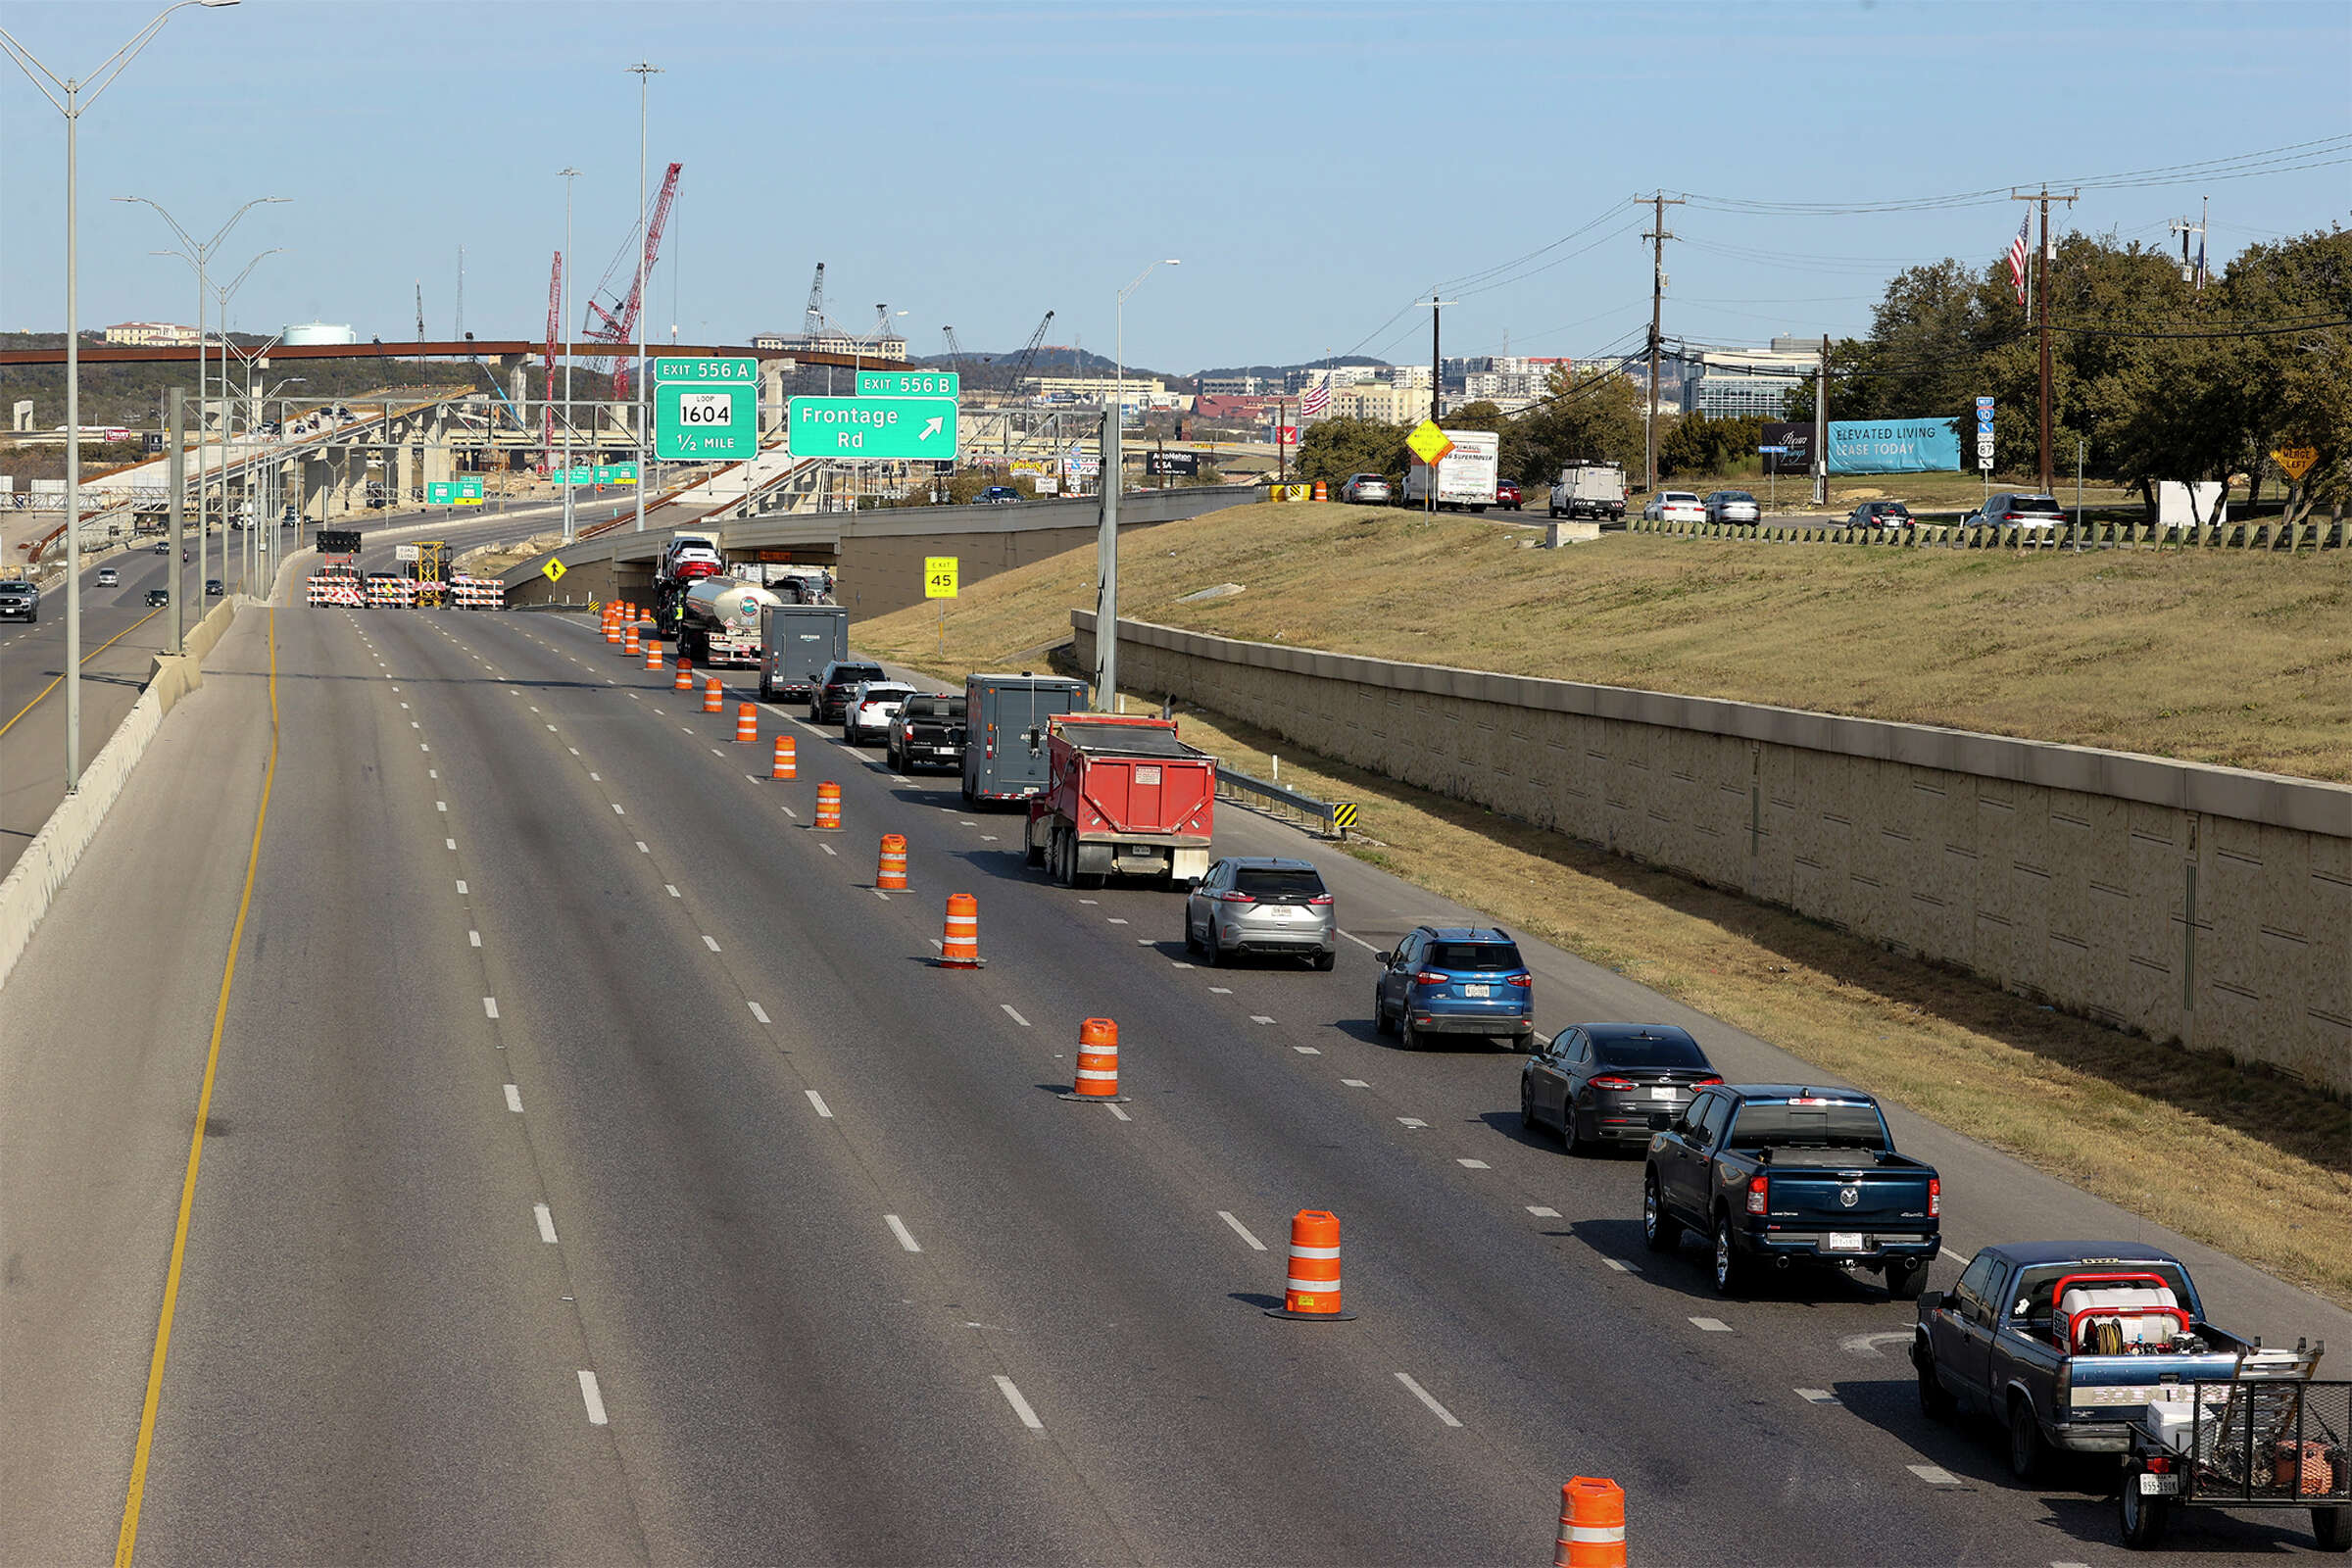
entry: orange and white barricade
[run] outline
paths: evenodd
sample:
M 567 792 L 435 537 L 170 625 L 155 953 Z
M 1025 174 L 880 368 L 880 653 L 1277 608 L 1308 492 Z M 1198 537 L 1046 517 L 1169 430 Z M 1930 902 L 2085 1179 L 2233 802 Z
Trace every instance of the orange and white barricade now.
M 1115 1021 L 1105 1018 L 1090 1018 L 1081 1023 L 1072 1089 L 1059 1098 L 1074 1102 L 1120 1102 L 1127 1098 L 1119 1093 L 1118 1070 L 1118 1033 Z
M 1292 1221 L 1284 1307 L 1268 1309 L 1268 1315 L 1298 1321 L 1346 1321 L 1353 1316 L 1343 1311 L 1340 1236 L 1340 1220 L 1330 1211 L 1299 1210 Z
M 972 969 L 983 967 L 985 960 L 979 956 L 977 941 L 977 900 L 969 894 L 956 894 L 948 898 L 941 956 L 936 961 L 940 966 Z
M 1626 1568 L 1627 1556 L 1625 1525 L 1624 1493 L 1616 1483 L 1607 1479 L 1577 1477 L 1563 1485 L 1562 1510 L 1553 1568 Z

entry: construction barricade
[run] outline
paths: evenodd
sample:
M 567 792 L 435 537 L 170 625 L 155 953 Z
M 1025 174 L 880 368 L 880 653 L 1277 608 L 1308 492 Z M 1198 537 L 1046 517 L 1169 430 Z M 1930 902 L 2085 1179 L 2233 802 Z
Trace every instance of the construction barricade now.
M 977 940 L 977 900 L 969 894 L 955 894 L 948 899 L 941 955 L 936 962 L 943 967 L 976 969 L 985 965 L 979 955 Z
M 706 684 L 702 710 L 707 713 L 718 713 L 723 711 L 723 694 L 720 681 L 715 677 L 709 677 Z
M 906 891 L 908 886 L 906 871 L 906 841 L 903 835 L 887 834 L 880 838 L 875 888 L 882 891 Z M 783 760 L 780 751 L 778 760 L 780 767 Z
M 771 777 L 778 780 L 797 781 L 797 758 L 795 741 L 790 735 L 780 735 L 775 738 L 771 773 Z
M 1299 1210 L 1292 1221 L 1284 1306 L 1268 1309 L 1268 1315 L 1296 1321 L 1347 1321 L 1353 1315 L 1343 1311 L 1342 1279 L 1340 1257 L 1340 1220 L 1330 1211 Z
M 1562 1510 L 1553 1568 L 1626 1568 L 1627 1558 L 1623 1490 L 1613 1481 L 1597 1478 L 1577 1477 L 1563 1485 Z
M 738 705 L 735 741 L 740 744 L 755 744 L 758 739 L 756 709 L 750 702 Z
M 826 781 L 818 784 L 813 828 L 822 831 L 838 831 L 841 826 L 841 790 L 837 782 Z
M 1059 1098 L 1071 1102 L 1123 1102 L 1127 1098 L 1119 1093 L 1118 1070 L 1118 1033 L 1115 1021 L 1105 1018 L 1092 1018 L 1082 1021 L 1071 1090 Z

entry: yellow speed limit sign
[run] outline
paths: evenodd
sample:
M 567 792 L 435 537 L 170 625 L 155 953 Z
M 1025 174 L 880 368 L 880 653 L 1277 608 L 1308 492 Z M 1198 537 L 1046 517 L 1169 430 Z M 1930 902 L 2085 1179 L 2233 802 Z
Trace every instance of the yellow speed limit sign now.
M 925 559 L 924 577 L 925 597 L 929 599 L 952 599 L 958 596 L 959 557 L 930 557 Z

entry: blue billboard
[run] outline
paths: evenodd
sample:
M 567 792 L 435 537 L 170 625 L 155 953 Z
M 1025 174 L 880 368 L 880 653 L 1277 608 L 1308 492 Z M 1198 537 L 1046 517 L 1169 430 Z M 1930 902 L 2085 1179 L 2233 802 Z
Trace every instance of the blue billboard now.
M 1830 474 L 1849 474 L 1956 471 L 1960 468 L 1960 445 L 1956 419 L 1948 418 L 1906 419 L 1828 422 L 1827 469 Z

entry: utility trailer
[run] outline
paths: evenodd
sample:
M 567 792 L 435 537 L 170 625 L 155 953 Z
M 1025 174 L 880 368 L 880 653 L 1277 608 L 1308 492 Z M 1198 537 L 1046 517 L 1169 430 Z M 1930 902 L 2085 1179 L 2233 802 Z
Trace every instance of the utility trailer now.
M 2333 1552 L 2352 1550 L 2352 1383 L 2312 1378 L 2325 1348 L 2299 1344 L 2293 1352 L 2247 1350 L 2227 1380 L 2200 1380 L 2171 1391 L 2187 1396 L 2147 1404 L 2132 1425 L 2117 1507 L 2126 1545 L 2146 1550 L 2159 1544 L 2175 1508 L 2197 1505 L 2237 1509 L 2309 1509 L 2319 1549 Z

